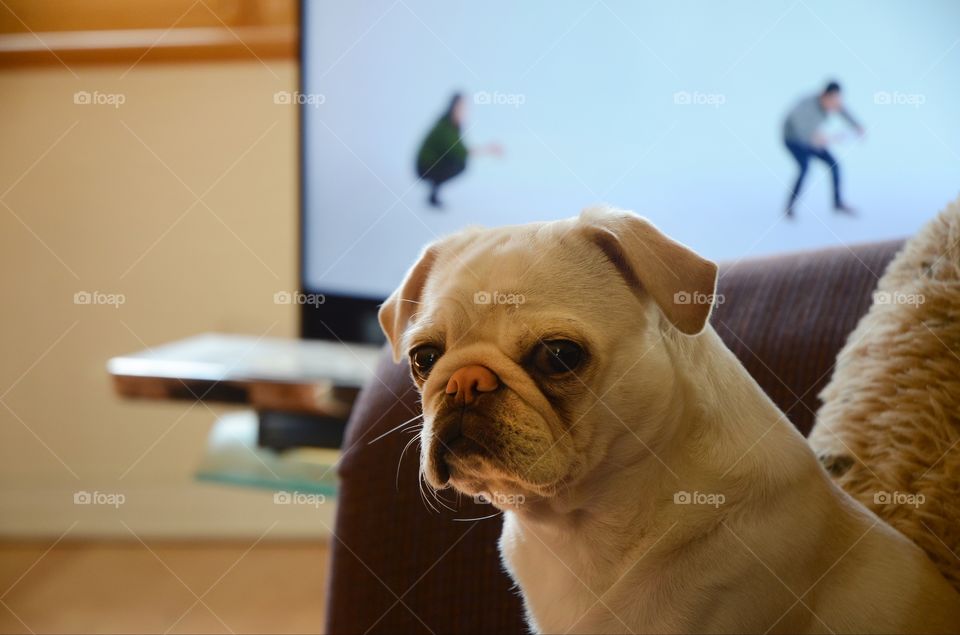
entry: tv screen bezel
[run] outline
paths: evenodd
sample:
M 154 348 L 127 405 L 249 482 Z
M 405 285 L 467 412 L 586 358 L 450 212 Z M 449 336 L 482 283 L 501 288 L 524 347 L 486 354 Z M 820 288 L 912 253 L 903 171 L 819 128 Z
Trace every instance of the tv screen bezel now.
M 298 208 L 299 212 L 298 229 L 298 285 L 302 294 L 320 294 L 325 298 L 323 303 L 299 303 L 300 337 L 306 339 L 318 339 L 358 343 L 379 343 L 385 340 L 371 325 L 376 322 L 377 311 L 384 298 L 379 299 L 328 292 L 321 288 L 313 288 L 308 285 L 306 275 L 307 231 L 308 214 L 306 193 L 308 185 L 307 164 L 307 144 L 305 140 L 305 109 L 313 106 L 302 102 L 296 109 L 296 124 L 298 132 L 297 149 L 299 182 L 298 187 Z M 297 89 L 301 94 L 305 93 L 305 69 L 308 63 L 306 55 L 306 18 L 308 0 L 301 0 L 299 9 L 300 23 L 299 27 Z

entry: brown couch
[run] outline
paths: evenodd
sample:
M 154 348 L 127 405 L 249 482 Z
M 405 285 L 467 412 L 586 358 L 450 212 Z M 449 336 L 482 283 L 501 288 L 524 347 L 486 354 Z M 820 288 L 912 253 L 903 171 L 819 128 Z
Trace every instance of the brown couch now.
M 497 510 L 465 499 L 457 503 L 452 494 L 444 496 L 456 511 L 428 509 L 418 489 L 418 448 L 415 441 L 404 454 L 404 447 L 414 436 L 403 429 L 377 438 L 419 413 L 418 400 L 405 364 L 395 366 L 385 353 L 376 380 L 363 391 L 348 427 L 340 470 L 341 486 L 332 555 L 327 624 L 328 633 L 526 633 L 519 594 L 501 568 L 496 545 L 501 523 L 499 515 L 482 520 Z M 902 243 L 898 241 L 757 259 L 721 266 L 718 292 L 725 300 L 715 308 L 711 323 L 751 374 L 803 434 L 810 432 L 818 405 L 817 395 L 829 378 L 838 350 L 868 307 L 877 279 Z

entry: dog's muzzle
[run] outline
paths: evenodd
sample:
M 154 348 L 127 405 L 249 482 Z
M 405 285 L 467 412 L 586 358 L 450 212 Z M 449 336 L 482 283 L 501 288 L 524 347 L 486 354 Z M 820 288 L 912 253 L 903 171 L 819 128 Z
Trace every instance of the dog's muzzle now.
M 482 414 L 481 397 L 494 392 L 501 387 L 501 379 L 491 370 L 483 365 L 471 364 L 460 368 L 451 374 L 445 389 L 445 403 L 436 419 L 435 438 L 431 449 L 433 465 L 441 482 L 447 482 L 450 477 L 451 464 L 455 458 L 465 458 L 472 455 L 492 455 L 495 449 L 490 442 L 489 431 L 490 421 Z

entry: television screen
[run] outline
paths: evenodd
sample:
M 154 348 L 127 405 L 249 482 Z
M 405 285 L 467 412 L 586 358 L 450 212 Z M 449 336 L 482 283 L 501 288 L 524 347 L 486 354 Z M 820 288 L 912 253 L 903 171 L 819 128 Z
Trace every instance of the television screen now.
M 390 294 L 425 243 L 469 225 L 513 224 L 573 216 L 583 207 L 603 203 L 634 210 L 709 258 L 724 262 L 768 253 L 907 236 L 960 191 L 960 80 L 960 2 L 789 2 L 482 2 L 366 0 L 362 2 L 304 2 L 301 92 L 303 180 L 302 284 L 305 290 L 373 302 Z

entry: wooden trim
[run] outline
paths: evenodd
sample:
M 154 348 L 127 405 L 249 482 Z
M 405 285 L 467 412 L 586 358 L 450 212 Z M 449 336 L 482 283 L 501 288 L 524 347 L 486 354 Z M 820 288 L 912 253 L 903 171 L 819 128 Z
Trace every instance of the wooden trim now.
M 59 0 L 55 2 L 32 0 L 3 0 L 0 4 L 0 67 L 14 67 L 20 65 L 65 65 L 95 63 L 135 64 L 139 62 L 274 58 L 295 59 L 298 55 L 298 2 L 294 0 L 138 0 L 134 4 L 127 0 Z
M 0 67 L 43 64 L 134 63 L 140 60 L 144 62 L 223 59 L 296 59 L 298 52 L 298 38 L 295 26 L 224 27 L 198 27 L 167 29 L 143 29 L 30 33 L 12 33 L 0 35 Z

